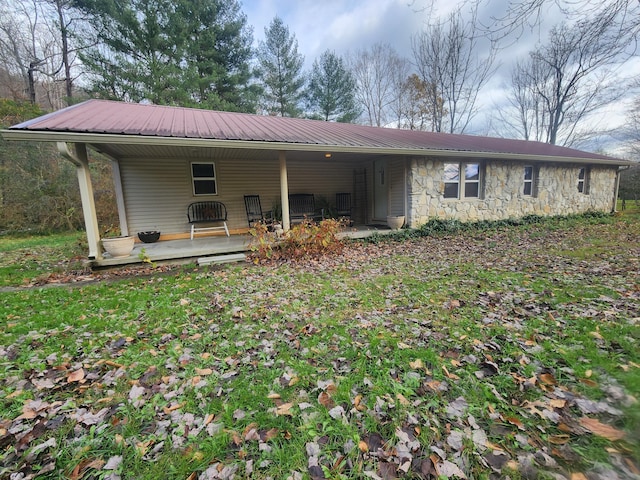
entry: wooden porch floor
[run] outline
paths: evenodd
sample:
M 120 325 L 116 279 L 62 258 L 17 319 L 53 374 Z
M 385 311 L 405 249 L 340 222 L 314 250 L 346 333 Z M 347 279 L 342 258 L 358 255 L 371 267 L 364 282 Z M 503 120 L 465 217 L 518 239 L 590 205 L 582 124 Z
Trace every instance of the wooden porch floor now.
M 206 236 L 199 236 L 193 239 L 164 240 L 153 243 L 136 243 L 132 254 L 127 257 L 111 258 L 107 255 L 101 260 L 95 260 L 91 262 L 93 267 L 112 267 L 131 264 L 142 263 L 142 252 L 144 248 L 144 256 L 152 262 L 167 263 L 187 263 L 191 262 L 200 264 L 213 263 L 222 263 L 232 261 L 243 261 L 245 252 L 249 251 L 251 239 L 250 234 L 227 236 L 222 235 Z M 393 231 L 384 226 L 356 226 L 344 230 L 339 236 L 345 238 L 364 238 L 374 234 L 387 234 Z

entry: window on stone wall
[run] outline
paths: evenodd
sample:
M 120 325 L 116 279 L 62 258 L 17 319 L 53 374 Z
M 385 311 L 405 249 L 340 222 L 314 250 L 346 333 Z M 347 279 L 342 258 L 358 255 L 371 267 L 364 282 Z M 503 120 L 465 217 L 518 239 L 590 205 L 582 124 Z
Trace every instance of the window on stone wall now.
M 191 163 L 191 169 L 194 195 L 217 195 L 217 182 L 214 163 L 210 162 L 206 163 L 195 163 Z
M 460 167 L 458 163 L 445 163 L 444 168 L 444 198 L 458 198 L 459 187 L 460 177 Z
M 525 166 L 524 169 L 523 192 L 523 196 L 528 196 L 537 197 L 538 183 L 539 171 L 538 167 L 534 166 Z
M 582 167 L 579 171 L 578 180 L 578 184 L 577 188 L 580 193 L 587 195 L 589 194 L 589 190 L 590 172 L 587 167 Z
M 480 198 L 481 194 L 481 165 L 478 163 L 444 163 L 444 198 Z

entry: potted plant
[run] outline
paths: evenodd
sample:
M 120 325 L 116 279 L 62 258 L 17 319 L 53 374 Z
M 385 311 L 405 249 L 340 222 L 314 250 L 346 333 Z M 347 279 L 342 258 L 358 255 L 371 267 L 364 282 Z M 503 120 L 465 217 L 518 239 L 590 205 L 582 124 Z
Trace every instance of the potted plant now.
M 119 228 L 110 225 L 104 232 L 101 239 L 102 245 L 105 251 L 113 258 L 118 258 L 130 256 L 134 248 L 135 238 L 132 236 L 122 236 Z

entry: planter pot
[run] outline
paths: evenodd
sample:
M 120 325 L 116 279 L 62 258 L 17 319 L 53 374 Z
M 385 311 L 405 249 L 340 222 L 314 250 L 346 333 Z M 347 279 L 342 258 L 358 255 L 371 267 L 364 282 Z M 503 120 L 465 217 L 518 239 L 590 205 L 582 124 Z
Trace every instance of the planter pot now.
M 405 215 L 400 215 L 402 216 L 387 216 L 387 225 L 392 229 L 396 230 L 400 229 L 403 225 L 405 220 Z
M 145 232 L 140 232 L 137 234 L 139 239 L 143 242 L 146 243 L 152 243 L 157 242 L 160 236 L 160 232 L 158 231 L 147 231 Z
M 124 237 L 106 238 L 102 239 L 102 244 L 105 250 L 111 257 L 116 258 L 125 257 L 130 256 L 134 246 L 135 239 L 132 235 L 128 237 Z

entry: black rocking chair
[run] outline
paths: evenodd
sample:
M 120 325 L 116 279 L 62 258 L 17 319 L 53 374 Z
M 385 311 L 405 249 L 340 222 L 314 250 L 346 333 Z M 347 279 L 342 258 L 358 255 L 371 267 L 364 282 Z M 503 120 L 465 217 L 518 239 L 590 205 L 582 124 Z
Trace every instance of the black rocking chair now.
M 348 226 L 353 226 L 352 214 L 351 193 L 336 193 L 336 215 L 338 219 L 344 219 Z
M 254 227 L 255 223 L 259 222 L 267 226 L 269 230 L 273 229 L 275 221 L 273 216 L 273 212 L 269 211 L 263 214 L 259 195 L 245 195 L 244 198 L 248 224 L 250 228 Z

